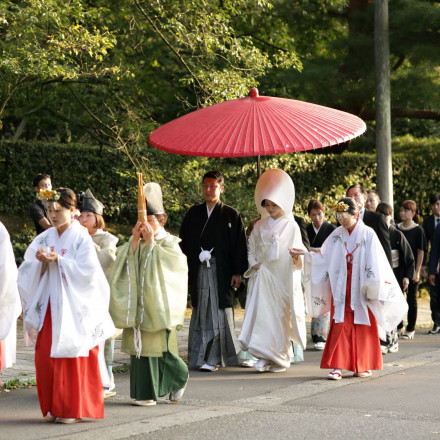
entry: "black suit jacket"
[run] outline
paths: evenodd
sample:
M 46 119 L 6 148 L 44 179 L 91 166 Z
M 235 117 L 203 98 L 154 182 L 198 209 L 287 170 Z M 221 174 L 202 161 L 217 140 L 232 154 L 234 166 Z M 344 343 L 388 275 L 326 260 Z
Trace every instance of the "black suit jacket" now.
M 312 223 L 307 225 L 307 232 L 309 241 L 312 248 L 320 248 L 329 235 L 336 229 L 336 226 L 332 224 L 325 220 L 321 226 L 317 234 L 316 234 Z
M 180 244 L 182 251 L 187 257 L 189 273 L 189 293 L 191 297 L 191 303 L 195 308 L 198 304 L 198 296 L 197 281 L 200 264 L 199 255 L 201 251 L 201 247 L 205 250 L 210 250 L 214 247 L 213 254 L 216 260 L 219 306 L 220 308 L 233 307 L 234 295 L 230 285 L 232 275 L 237 274 L 242 275 L 248 268 L 246 239 L 244 227 L 240 214 L 233 208 L 218 201 L 208 221 L 206 203 L 191 207 L 182 223 L 179 236 L 182 240 Z
M 432 249 L 435 227 L 435 219 L 434 215 L 431 215 L 423 219 L 423 229 L 425 233 L 425 236 L 427 244 L 427 250 L 425 251 L 423 265 L 425 266 L 430 263 L 429 262 L 430 259 L 428 250 L 429 246 Z
M 429 273 L 430 275 L 434 275 L 436 274 L 436 270 L 439 263 L 440 257 L 440 225 L 436 227 L 434 231 L 434 235 L 432 241 L 431 251 L 429 263 Z
M 392 265 L 392 261 L 390 240 L 389 231 L 383 215 L 379 213 L 366 210 L 365 209 L 363 219 L 364 223 L 375 231 L 384 250 L 390 265 Z

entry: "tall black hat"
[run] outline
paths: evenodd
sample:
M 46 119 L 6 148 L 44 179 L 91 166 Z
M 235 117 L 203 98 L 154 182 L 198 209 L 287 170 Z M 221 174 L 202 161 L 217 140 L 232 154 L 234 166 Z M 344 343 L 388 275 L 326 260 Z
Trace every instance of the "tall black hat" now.
M 161 214 L 165 213 L 163 203 L 162 193 L 160 185 L 154 182 L 151 182 L 144 185 L 144 192 L 146 200 L 147 208 L 147 215 Z
M 99 215 L 103 215 L 103 213 L 104 205 L 98 200 L 94 197 L 90 189 L 87 189 L 83 194 L 83 203 L 81 208 L 81 212 L 91 212 Z

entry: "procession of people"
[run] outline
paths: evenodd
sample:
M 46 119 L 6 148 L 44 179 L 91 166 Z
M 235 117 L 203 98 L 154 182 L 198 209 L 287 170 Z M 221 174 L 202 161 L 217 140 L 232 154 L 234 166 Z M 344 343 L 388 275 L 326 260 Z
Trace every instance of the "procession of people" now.
M 47 422 L 76 423 L 86 418 L 99 419 L 104 417 L 104 399 L 117 394 L 112 367 L 115 339 L 121 337 L 121 350 L 130 356 L 130 404 L 138 406 L 154 406 L 161 396 L 176 404 L 182 399 L 192 370 L 214 373 L 220 368 L 240 365 L 253 368 L 255 372 L 282 373 L 294 362 L 301 361 L 307 346 L 306 315 L 312 317 L 311 336 L 314 349 L 322 351 L 321 369 L 331 370 L 324 377 L 338 381 L 349 373 L 357 377 L 369 377 L 383 366 L 382 355 L 398 351 L 398 338 L 413 339 L 417 315 L 417 289 L 421 277 L 429 275 L 433 327 L 430 333 L 440 333 L 440 193 L 430 197 L 431 214 L 420 227 L 416 203 L 410 199 L 402 202 L 400 211 L 401 223 L 394 225 L 392 207 L 379 199 L 378 193 L 354 183 L 330 208 L 335 220 L 325 221 L 325 206 L 314 198 L 307 203 L 307 211 L 311 221 L 307 228 L 303 219 L 294 215 L 295 187 L 291 177 L 281 169 L 268 169 L 257 180 L 254 196 L 259 217 L 253 220 L 248 238 L 240 212 L 221 201 L 226 179 L 219 170 L 205 172 L 201 182 L 203 201 L 189 209 L 176 236 L 166 231 L 167 216 L 160 185 L 152 182 L 138 184 L 138 219 L 127 242 L 117 247 L 118 238 L 105 230 L 104 206 L 89 189 L 78 195 L 69 188 L 60 187 L 53 190 L 49 174 L 38 174 L 33 183 L 38 199 L 30 209 L 37 235 L 26 251 L 23 262 L 17 270 L 9 233 L 0 222 L 0 369 L 9 368 L 15 360 L 17 319 L 23 313 L 24 340 L 27 345 L 34 345 L 38 397 L 43 418 Z M 177 333 L 183 326 L 188 300 L 191 305 L 187 363 L 178 355 Z M 245 291 L 245 315 L 240 333 L 236 333 L 234 313 L 238 288 Z M 407 316 L 407 328 L 403 329 L 403 321 Z

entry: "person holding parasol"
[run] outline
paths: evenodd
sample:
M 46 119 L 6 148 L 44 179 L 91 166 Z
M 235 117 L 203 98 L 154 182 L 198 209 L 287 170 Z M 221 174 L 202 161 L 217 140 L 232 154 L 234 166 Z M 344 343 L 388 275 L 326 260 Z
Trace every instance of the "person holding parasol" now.
M 238 361 L 239 344 L 236 338 L 233 309 L 234 301 L 234 289 L 239 289 L 241 282 L 241 276 L 247 268 L 247 255 L 245 231 L 241 216 L 235 209 L 221 202 L 220 197 L 224 190 L 224 176 L 217 169 L 205 173 L 202 179 L 202 189 L 205 202 L 191 207 L 184 218 L 180 228 L 181 248 L 188 259 L 189 273 L 189 292 L 191 297 L 192 311 L 188 340 L 188 358 L 190 367 L 199 369 L 206 372 L 216 372 L 219 366 L 237 365 Z

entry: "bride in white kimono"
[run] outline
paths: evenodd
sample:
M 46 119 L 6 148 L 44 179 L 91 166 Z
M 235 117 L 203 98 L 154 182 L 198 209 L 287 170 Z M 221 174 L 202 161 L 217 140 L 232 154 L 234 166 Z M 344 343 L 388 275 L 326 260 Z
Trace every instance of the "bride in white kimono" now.
M 256 371 L 280 372 L 291 366 L 291 341 L 304 348 L 306 344 L 305 310 L 301 282 L 301 273 L 302 263 L 301 258 L 292 258 L 288 250 L 293 247 L 304 249 L 299 228 L 292 215 L 295 194 L 292 180 L 283 170 L 271 169 L 262 174 L 256 185 L 255 202 L 262 219 L 256 223 L 249 239 L 248 252 L 249 268 L 244 276 L 249 278 L 245 317 L 240 335 L 238 339 L 242 349 L 260 360 L 253 366 Z
M 10 367 L 16 361 L 16 321 L 21 312 L 21 304 L 17 286 L 17 268 L 9 235 L 4 225 L 0 221 L 0 369 L 4 369 Z

